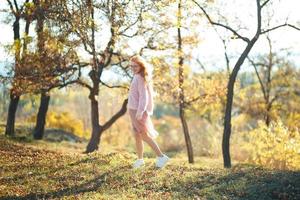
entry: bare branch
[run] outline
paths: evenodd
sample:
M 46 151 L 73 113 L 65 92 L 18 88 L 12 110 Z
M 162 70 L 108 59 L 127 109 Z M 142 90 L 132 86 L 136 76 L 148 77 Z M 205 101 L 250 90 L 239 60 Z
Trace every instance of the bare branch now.
M 17 12 L 19 12 L 19 8 L 17 3 L 16 0 L 14 0 L 14 4 Z
M 141 11 L 139 15 L 137 18 L 134 22 L 130 24 L 125 28 L 118 33 L 119 34 L 123 34 L 133 26 L 140 20 L 141 16 Z
M 90 45 L 88 42 L 89 41 L 85 41 L 87 40 L 83 37 L 85 36 L 80 35 L 82 34 L 78 32 L 79 31 L 75 29 L 75 31 L 74 31 L 77 35 L 82 41 L 83 46 L 84 44 L 84 49 L 87 50 L 85 51 L 92 55 L 93 54 L 92 50 L 89 50 L 87 45 L 89 44 Z
M 270 28 L 271 29 L 262 30 L 260 34 L 264 34 L 277 29 L 288 25 L 286 22 L 285 24 L 283 24 Z
M 105 86 L 109 88 L 122 88 L 128 90 L 129 90 L 129 88 L 125 86 L 119 85 L 117 85 L 111 86 L 107 84 L 100 80 L 100 83 Z
M 240 39 L 241 39 L 246 42 L 249 43 L 250 41 L 250 39 L 246 37 L 241 36 L 239 33 L 232 28 L 227 25 L 226 25 L 219 23 L 213 21 L 210 17 L 206 11 L 203 6 L 202 6 L 195 0 L 192 1 L 202 10 L 202 11 L 210 23 L 213 25 L 219 26 L 224 28 L 230 31 L 236 36 Z
M 126 33 L 122 33 L 119 35 L 121 35 L 128 38 L 132 38 L 138 35 L 139 32 L 137 30 L 134 34 L 130 35 L 124 34 Z
M 277 93 L 270 101 L 270 105 L 272 105 L 277 98 L 278 100 L 279 95 Z
M 107 121 L 102 127 L 103 131 L 107 130 L 109 128 L 122 116 L 126 113 L 127 109 L 127 107 L 128 99 L 125 99 L 120 110 Z
M 288 26 L 295 29 L 300 31 L 300 28 L 295 26 L 296 25 L 288 24 L 286 25 Z
M 56 87 L 59 89 L 61 89 L 67 86 L 67 85 L 71 85 L 72 84 L 77 83 L 77 80 L 73 80 L 71 81 L 65 82 L 61 84 L 54 85 L 48 89 L 50 90 Z
M 262 8 L 271 0 L 267 0 L 260 6 Z
M 93 88 L 89 85 L 81 80 L 77 80 L 76 83 L 82 86 L 88 88 L 91 92 Z
M 267 96 L 265 87 L 260 76 L 256 66 L 258 65 L 253 61 L 253 60 L 248 57 L 247 58 L 254 68 L 260 84 L 264 97 L 264 99 L 267 99 Z
M 295 25 L 290 24 L 286 23 L 273 27 L 272 28 L 261 31 L 261 34 L 264 34 L 277 29 L 282 27 L 287 26 L 295 29 L 300 31 L 300 28 L 295 26 Z
M 184 101 L 184 103 L 186 106 L 190 106 L 192 103 L 197 101 L 200 100 L 200 99 L 205 97 L 206 95 L 207 97 L 207 94 L 204 94 L 200 95 L 196 97 L 195 97 L 192 99 L 188 101 Z
M 206 68 L 205 67 L 199 58 L 196 59 L 197 62 L 200 66 L 204 72 L 206 72 Z
M 223 43 L 224 53 L 225 60 L 228 73 L 230 74 L 230 62 L 229 57 L 227 51 L 227 47 L 226 40 L 224 38 L 223 39 L 221 35 L 215 27 L 213 27 L 219 38 L 222 42 Z
M 8 3 L 11 11 L 14 15 L 16 15 L 16 11 L 15 11 L 13 6 L 10 0 L 7 0 Z
M 26 4 L 30 1 L 28 0 L 26 0 L 22 6 L 21 5 L 20 13 L 22 13 Z

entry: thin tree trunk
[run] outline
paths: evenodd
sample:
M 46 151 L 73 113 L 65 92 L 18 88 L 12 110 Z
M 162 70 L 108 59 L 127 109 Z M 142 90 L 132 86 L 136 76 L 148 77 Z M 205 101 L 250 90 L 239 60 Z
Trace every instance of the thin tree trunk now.
M 270 113 L 272 109 L 272 103 L 267 102 L 269 103 L 265 106 L 267 106 L 266 111 L 265 122 L 268 128 L 270 126 L 271 120 L 271 114 Z
M 241 66 L 258 38 L 258 37 L 259 36 L 255 37 L 250 41 L 242 54 L 239 58 L 231 74 L 230 73 L 229 81 L 227 87 L 227 97 L 225 113 L 224 120 L 224 128 L 222 144 L 222 151 L 223 155 L 224 165 L 225 168 L 229 168 L 231 167 L 230 146 L 231 126 L 231 116 L 233 100 L 234 92 L 234 86 L 236 79 L 237 76 Z
M 20 96 L 16 95 L 15 96 L 11 90 L 10 97 L 10 101 L 9 105 L 7 121 L 6 126 L 5 135 L 10 136 L 14 136 L 15 134 L 15 117 L 17 109 Z
M 185 117 L 185 101 L 184 90 L 183 86 L 184 80 L 183 61 L 184 61 L 182 54 L 182 47 L 181 28 L 181 1 L 179 1 L 178 6 L 178 50 L 180 55 L 179 58 L 179 74 L 178 79 L 179 77 L 179 105 L 180 117 L 183 129 L 187 150 L 189 163 L 194 163 L 193 153 L 192 144 L 191 140 L 187 123 Z
M 39 140 L 43 138 L 44 134 L 45 127 L 46 121 L 46 117 L 49 105 L 50 97 L 51 96 L 45 93 L 47 92 L 43 92 L 41 93 L 40 104 L 37 116 L 36 125 L 33 133 L 34 139 L 35 139 Z
M 189 163 L 194 163 L 194 161 L 193 150 L 190 136 L 188 127 L 185 117 L 184 109 L 183 109 L 181 105 L 180 108 L 180 117 L 182 125 L 185 138 L 185 139 L 187 150 Z
M 267 67 L 267 74 L 266 91 L 266 97 L 265 101 L 266 109 L 265 122 L 268 127 L 269 127 L 271 120 L 270 111 L 271 113 L 272 107 L 272 103 L 274 102 L 270 102 L 270 97 L 272 86 L 272 81 L 271 74 L 273 66 L 273 57 L 272 46 L 272 42 L 269 36 L 267 36 L 268 43 L 269 47 L 269 51 L 268 62 L 269 60 Z
M 222 149 L 224 165 L 225 168 L 229 168 L 231 167 L 230 146 L 231 124 L 231 115 L 233 100 L 234 90 L 234 86 L 238 72 L 239 72 L 240 68 L 251 50 L 254 45 L 258 39 L 261 33 L 261 9 L 262 7 L 259 0 L 256 0 L 257 8 L 257 28 L 256 33 L 253 38 L 249 41 L 248 40 L 247 45 L 245 49 L 239 58 L 234 67 L 231 74 L 230 73 L 229 81 L 227 87 L 227 99 L 225 112 L 224 121 L 224 128 L 222 144 Z

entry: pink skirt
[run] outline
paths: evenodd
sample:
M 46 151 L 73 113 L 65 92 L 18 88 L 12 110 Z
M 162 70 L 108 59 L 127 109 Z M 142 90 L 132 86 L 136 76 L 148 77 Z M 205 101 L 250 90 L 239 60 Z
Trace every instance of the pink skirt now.
M 159 134 L 154 128 L 153 124 L 150 117 L 147 112 L 144 112 L 141 120 L 137 120 L 136 118 L 136 114 L 137 110 L 133 109 L 128 109 L 129 115 L 130 115 L 133 132 L 135 134 L 143 132 L 144 133 L 148 133 L 150 137 L 154 138 L 153 139 L 157 137 Z

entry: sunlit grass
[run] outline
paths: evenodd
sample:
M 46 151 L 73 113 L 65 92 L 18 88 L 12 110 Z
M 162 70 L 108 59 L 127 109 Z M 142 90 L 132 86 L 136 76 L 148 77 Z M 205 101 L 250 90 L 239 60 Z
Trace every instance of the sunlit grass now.
M 299 199 L 300 189 L 297 185 L 300 181 L 300 172 L 268 170 L 253 165 L 237 164 L 230 170 L 223 170 L 221 160 L 201 157 L 196 157 L 195 164 L 187 164 L 186 154 L 172 154 L 170 164 L 162 169 L 156 169 L 154 165 L 155 161 L 154 155 L 145 157 L 146 166 L 141 169 L 135 170 L 130 167 L 136 157 L 134 153 L 119 149 L 111 148 L 86 155 L 79 152 L 74 151 L 75 147 L 65 142 L 56 147 L 55 144 L 43 141 L 37 142 L 21 142 L 6 138 L 0 134 L 0 199 L 198 199 Z

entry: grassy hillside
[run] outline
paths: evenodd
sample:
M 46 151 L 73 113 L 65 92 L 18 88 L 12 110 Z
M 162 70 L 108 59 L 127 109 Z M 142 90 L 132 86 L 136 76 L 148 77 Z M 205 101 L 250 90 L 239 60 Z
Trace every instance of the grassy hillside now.
M 146 158 L 146 167 L 137 170 L 131 169 L 131 164 L 136 158 L 134 154 L 123 150 L 112 149 L 87 155 L 78 152 L 74 153 L 72 145 L 64 144 L 64 147 L 59 148 L 52 143 L 42 142 L 19 142 L 0 136 L 0 199 L 126 199 L 255 199 L 300 199 L 300 172 L 268 170 L 260 167 L 243 164 L 237 164 L 230 170 L 223 169 L 219 160 L 196 157 L 196 164 L 188 165 L 184 155 L 173 155 L 169 165 L 160 170 L 154 167 L 154 156 Z

